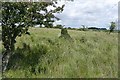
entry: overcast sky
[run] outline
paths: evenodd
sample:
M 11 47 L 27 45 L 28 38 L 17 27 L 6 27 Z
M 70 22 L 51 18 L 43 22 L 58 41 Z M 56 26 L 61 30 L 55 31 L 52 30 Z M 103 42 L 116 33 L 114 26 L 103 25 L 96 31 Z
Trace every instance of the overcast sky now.
M 116 21 L 118 18 L 118 4 L 119 0 L 74 0 L 73 2 L 62 0 L 64 1 L 60 1 L 59 4 L 60 5 L 65 4 L 64 11 L 60 14 L 55 15 L 61 19 L 61 20 L 56 22 L 56 24 L 61 24 L 66 26 L 64 27 L 73 27 L 78 28 L 82 26 L 80 25 L 85 25 L 89 27 L 90 26 L 103 27 L 108 28 L 110 24 L 108 24 L 112 21 Z

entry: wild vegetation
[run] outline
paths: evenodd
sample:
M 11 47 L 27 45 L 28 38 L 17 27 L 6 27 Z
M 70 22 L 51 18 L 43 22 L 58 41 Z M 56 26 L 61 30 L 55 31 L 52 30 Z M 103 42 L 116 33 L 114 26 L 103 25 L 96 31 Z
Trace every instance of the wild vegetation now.
M 117 69 L 118 65 L 118 42 L 117 33 L 112 33 L 110 34 L 106 32 L 84 31 L 67 30 L 73 40 L 72 42 L 68 40 L 58 37 L 62 34 L 61 33 L 60 29 L 56 29 L 36 28 L 30 28 L 31 35 L 24 35 L 20 37 L 17 37 L 17 41 L 15 50 L 15 54 L 11 57 L 8 69 L 3 75 L 8 78 L 13 78 L 11 77 L 18 78 L 22 78 L 26 77 L 33 78 L 44 78 L 42 77 L 49 78 L 69 78 L 73 77 L 86 78 L 90 77 L 93 78 L 112 78 L 117 77 L 118 71 Z
M 7 2 L 3 2 L 2 5 L 1 9 L 2 15 L 2 20 L 1 22 L 2 30 L 0 33 L 2 39 L 0 39 L 0 44 L 3 46 L 0 46 L 0 50 L 2 54 L 2 62 L 3 76 L 1 77 L 10 78 L 44 78 L 42 77 L 49 78 L 72 78 L 76 77 L 83 78 L 93 77 L 95 78 L 104 77 L 104 78 L 108 77 L 110 78 L 117 77 L 118 57 L 117 58 L 118 48 L 118 43 L 117 45 L 118 40 L 117 35 L 119 33 L 112 33 L 115 27 L 116 27 L 115 22 L 111 23 L 110 30 L 111 35 L 107 32 L 100 31 L 98 32 L 94 31 L 90 31 L 83 25 L 82 24 L 83 28 L 79 29 L 71 28 L 69 26 L 68 30 L 62 25 L 58 25 L 54 27 L 53 26 L 53 22 L 55 22 L 55 20 L 59 20 L 60 19 L 55 16 L 55 13 L 60 13 L 62 12 L 65 5 L 60 6 L 56 6 L 57 2 L 53 1 L 48 3 L 44 2 L 37 3 L 35 2 L 31 3 L 31 2 L 26 3 L 22 2 L 15 3 Z M 44 25 L 45 28 L 37 28 L 33 27 L 36 25 L 40 25 L 40 27 Z M 50 10 L 48 11 L 47 7 L 50 7 L 48 6 L 54 7 L 54 10 Z M 24 35 L 27 34 L 29 35 Z
M 28 34 L 30 35 L 29 31 L 28 33 L 29 26 L 33 26 L 34 28 L 34 26 L 39 24 L 40 26 L 43 25 L 46 27 L 51 27 L 53 26 L 53 22 L 57 19 L 58 20 L 60 19 L 58 18 L 53 14 L 56 13 L 61 13 L 63 11 L 64 5 L 60 6 L 62 7 L 56 5 L 57 3 L 56 1 L 53 1 L 49 2 L 38 2 L 40 3 L 32 2 L 34 3 L 28 2 L 19 2 L 15 3 L 11 2 L 2 2 L 1 10 L 2 12 L 1 24 L 2 26 L 2 40 L 4 47 L 5 51 L 1 53 L 3 54 L 2 60 L 3 66 L 2 64 L 3 73 L 7 68 L 7 66 L 9 62 L 10 57 L 14 54 L 15 48 L 16 39 L 17 37 L 21 37 L 22 34 Z M 52 7 L 55 9 L 48 11 L 47 7 Z M 42 14 L 41 12 L 42 10 Z
M 116 23 L 115 22 L 111 22 L 110 30 L 109 34 L 114 31 L 115 27 L 116 27 Z

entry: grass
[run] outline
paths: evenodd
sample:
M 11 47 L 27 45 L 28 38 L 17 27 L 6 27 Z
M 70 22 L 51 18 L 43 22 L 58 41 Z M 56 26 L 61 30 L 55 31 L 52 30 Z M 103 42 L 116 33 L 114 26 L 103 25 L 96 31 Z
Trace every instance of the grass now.
M 0 25 L 0 45 L 2 45 L 2 40 L 1 42 L 2 38 L 2 27 Z M 0 55 L 2 51 L 2 46 L 0 46 Z
M 2 61 L 1 56 L 2 50 L 2 46 L 0 46 L 0 80 L 2 78 L 2 74 L 1 76 L 2 72 L 1 73 L 2 69 L 1 71 Z M 0 25 L 0 45 L 2 45 L 2 40 L 1 42 L 2 38 L 1 40 L 2 36 L 2 29 Z
M 23 78 L 27 77 L 32 78 L 117 78 L 118 76 L 118 40 L 117 33 L 113 33 L 109 34 L 106 32 L 86 31 L 82 31 L 68 30 L 68 32 L 72 38 L 74 40 L 70 41 L 62 39 L 59 38 L 60 34 L 60 29 L 56 29 L 36 28 L 30 28 L 31 35 L 30 36 L 26 35 L 21 36 L 23 37 L 17 38 L 16 49 L 15 53 L 12 57 L 9 64 L 9 70 L 4 73 L 4 75 L 8 78 Z

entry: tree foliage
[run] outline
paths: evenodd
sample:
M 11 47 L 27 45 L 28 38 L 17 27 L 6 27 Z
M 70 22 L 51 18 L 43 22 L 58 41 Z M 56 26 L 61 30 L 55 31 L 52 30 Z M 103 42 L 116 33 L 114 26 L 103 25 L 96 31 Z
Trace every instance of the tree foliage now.
M 49 28 L 53 27 L 53 23 L 55 20 L 59 20 L 60 19 L 56 17 L 55 14 L 56 13 L 61 13 L 62 12 L 65 5 L 60 6 L 62 7 L 58 6 L 57 7 L 57 2 L 49 2 L 45 3 L 47 2 L 43 2 L 39 3 L 36 2 L 32 3 L 33 6 L 29 8 L 28 7 L 28 11 L 32 12 L 31 13 L 32 19 L 32 25 L 38 25 L 42 26 L 43 25 L 48 28 Z M 48 10 L 49 7 L 55 8 L 53 9 Z
M 80 25 L 83 27 L 82 30 L 85 31 L 86 29 L 85 25 Z
M 45 25 L 47 27 L 52 26 L 53 23 L 56 18 L 57 20 L 60 19 L 56 17 L 55 18 L 54 13 L 59 13 L 63 11 L 63 9 L 64 5 L 61 6 L 63 7 L 56 6 L 57 2 L 48 2 L 50 3 L 42 2 L 38 2 L 40 3 L 35 2 L 31 3 L 33 2 L 14 2 L 16 3 L 12 2 L 2 2 L 2 9 L 1 7 L 2 13 L 2 40 L 5 50 L 5 52 L 3 54 L 3 70 L 7 70 L 6 69 L 10 56 L 14 54 L 14 52 L 16 40 L 17 37 L 20 36 L 25 33 L 27 34 L 31 34 L 28 32 L 29 26 L 39 25 L 37 24 L 41 25 Z M 52 10 L 48 11 L 48 9 L 46 9 L 50 6 L 54 7 L 54 10 Z M 45 13 L 41 13 L 41 11 L 43 12 Z
M 61 25 L 56 25 L 54 28 L 62 29 L 64 27 Z
M 114 28 L 115 30 L 116 24 L 115 22 L 111 22 L 110 31 L 109 33 L 113 32 Z

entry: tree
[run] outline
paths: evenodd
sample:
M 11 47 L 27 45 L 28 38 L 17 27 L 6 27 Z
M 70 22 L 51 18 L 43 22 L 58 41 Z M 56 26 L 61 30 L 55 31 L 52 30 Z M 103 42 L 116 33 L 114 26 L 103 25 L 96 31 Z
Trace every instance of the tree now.
M 54 24 L 55 20 L 61 20 L 59 18 L 55 16 L 55 13 L 61 13 L 62 12 L 65 5 L 60 6 L 62 7 L 58 6 L 57 7 L 57 2 L 43 2 L 37 3 L 39 2 L 35 2 L 31 4 L 34 5 L 27 10 L 33 13 L 31 14 L 32 18 L 32 22 L 33 20 L 32 25 L 38 25 L 42 26 L 43 25 L 48 28 L 52 28 L 53 26 L 53 22 Z M 48 7 L 52 7 L 55 9 L 52 9 L 48 10 Z
M 82 26 L 82 30 L 85 31 L 87 30 L 87 27 L 84 25 L 80 25 Z
M 116 24 L 115 22 L 111 22 L 110 30 L 109 35 L 112 31 L 113 33 L 114 28 L 115 30 Z
M 68 27 L 68 29 L 71 29 L 71 27 Z
M 14 45 L 16 42 L 16 37 L 19 36 L 20 36 L 24 33 L 28 34 L 27 33 L 29 32 L 27 32 L 29 25 L 29 20 L 27 19 L 29 15 L 28 14 L 27 9 L 28 5 L 24 3 L 15 3 L 3 2 L 2 5 L 2 41 L 4 46 L 5 52 L 3 52 L 3 58 L 2 56 L 3 66 L 3 71 L 5 71 L 7 67 L 7 65 L 9 61 L 10 56 L 14 53 L 15 46 Z
M 64 27 L 61 25 L 57 25 L 53 28 L 57 28 L 62 29 Z
M 8 66 L 9 59 L 14 53 L 15 48 L 16 38 L 21 36 L 23 34 L 31 34 L 28 32 L 29 26 L 33 26 L 37 24 L 42 25 L 48 26 L 51 25 L 54 20 L 51 19 L 57 19 L 59 18 L 55 17 L 53 13 L 59 13 L 63 11 L 64 4 L 62 7 L 58 7 L 54 4 L 58 4 L 55 2 L 48 2 L 50 3 L 42 2 L 38 3 L 34 2 L 33 3 L 29 2 L 14 2 L 16 3 L 10 2 L 2 2 L 2 9 L 1 7 L 2 13 L 2 41 L 4 46 L 5 52 L 4 50 L 2 59 L 3 63 L 3 68 L 2 68 L 4 72 L 7 68 L 7 64 Z M 52 6 L 56 8 L 53 10 L 48 11 L 47 8 L 48 6 Z M 44 10 L 45 14 L 39 12 Z M 43 20 L 46 19 L 46 21 Z

